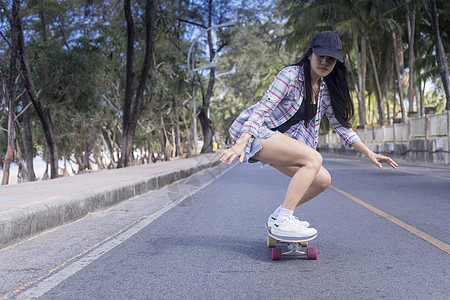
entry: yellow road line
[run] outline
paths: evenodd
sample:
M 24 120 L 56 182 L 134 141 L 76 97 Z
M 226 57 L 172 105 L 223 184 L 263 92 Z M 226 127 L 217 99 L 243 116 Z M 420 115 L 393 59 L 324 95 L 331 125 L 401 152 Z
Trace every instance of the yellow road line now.
M 369 204 L 347 192 L 336 187 L 331 185 L 330 187 L 337 192 L 343 195 L 349 199 L 359 204 L 380 216 L 408 231 L 418 237 L 426 241 L 447 253 L 450 254 L 450 245 L 424 232 L 413 226 Z

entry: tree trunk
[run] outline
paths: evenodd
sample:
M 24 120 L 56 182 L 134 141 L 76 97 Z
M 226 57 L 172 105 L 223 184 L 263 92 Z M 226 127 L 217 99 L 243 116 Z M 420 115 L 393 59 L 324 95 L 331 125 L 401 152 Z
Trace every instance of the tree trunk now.
M 7 149 L 3 163 L 3 172 L 2 185 L 6 185 L 9 183 L 10 167 L 12 161 L 13 161 L 16 142 L 15 114 L 16 108 L 15 97 L 16 99 L 16 88 L 15 84 L 16 74 L 16 67 L 18 48 L 17 50 L 18 27 L 20 1 L 16 0 L 13 2 L 11 16 L 11 50 L 8 82 L 6 94 L 4 95 L 7 99 L 8 113 L 8 134 L 7 141 L 8 139 Z
M 30 180 L 28 176 L 28 173 L 27 168 L 24 162 L 23 158 L 17 139 L 16 140 L 16 144 L 14 154 L 14 156 L 18 165 L 18 169 L 17 180 L 18 183 L 29 182 Z
M 28 106 L 29 102 L 28 99 L 28 95 L 22 95 L 22 103 L 25 110 L 23 113 L 23 115 L 24 141 L 23 139 L 25 154 L 25 159 L 28 175 L 28 179 L 31 181 L 36 181 L 36 176 L 34 170 L 34 165 L 33 160 L 34 156 L 33 145 L 33 139 L 31 130 L 30 117 L 30 109 Z
M 203 103 L 202 107 L 200 111 L 199 118 L 201 124 L 203 136 L 203 147 L 200 153 L 209 153 L 213 152 L 212 145 L 212 123 L 209 117 L 208 111 L 210 106 L 210 100 L 212 96 L 215 79 L 215 68 L 211 68 L 210 70 L 208 86 L 205 94 L 203 98 Z M 213 43 L 211 31 L 208 31 L 208 40 L 209 48 L 210 62 L 214 61 L 215 51 L 213 47 Z M 212 0 L 208 0 L 208 28 L 212 26 Z
M 130 129 L 133 136 L 137 125 L 138 117 L 143 99 L 143 95 L 150 70 L 152 64 L 151 60 L 153 56 L 153 31 L 155 16 L 155 0 L 146 0 L 145 21 L 146 34 L 145 43 L 145 51 L 143 64 L 140 75 L 139 82 L 135 97 L 135 101 L 132 109 L 131 120 L 131 125 Z
M 394 59 L 395 73 L 397 80 L 398 91 L 399 95 L 400 105 L 401 109 L 402 123 L 406 123 L 407 118 L 406 115 L 406 110 L 404 106 L 403 95 L 403 86 L 401 78 L 400 69 L 399 55 L 398 50 L 396 33 L 394 32 L 393 31 L 392 36 L 394 52 Z
M 212 151 L 212 122 L 207 116 L 206 108 L 202 108 L 202 109 L 199 115 L 199 119 L 201 124 L 203 136 L 203 146 L 201 152 L 202 153 L 211 153 Z
M 436 2 L 435 0 L 423 0 L 423 4 L 428 17 L 432 27 L 433 32 L 436 51 L 436 60 L 439 72 L 443 85 L 446 97 L 446 110 L 450 110 L 450 97 L 449 76 L 449 72 L 445 52 L 440 34 L 439 26 L 439 22 L 437 13 Z
M 382 126 L 385 118 L 383 104 L 382 105 L 383 99 L 377 71 L 375 59 L 374 55 L 370 41 L 370 40 L 367 36 L 367 45 L 369 52 L 369 57 L 371 62 L 373 75 L 374 76 L 375 84 L 375 92 L 377 100 L 377 104 L 379 115 L 379 122 Z
M 53 132 L 50 114 L 50 110 L 42 105 L 38 98 L 31 75 L 31 71 L 26 50 L 21 19 L 19 18 L 16 25 L 18 36 L 18 47 L 20 58 L 22 74 L 24 78 L 25 86 L 38 116 L 41 122 L 50 154 L 51 179 L 58 178 L 58 151 L 56 141 Z M 16 3 L 19 7 L 20 0 L 14 0 L 13 3 Z
M 100 147 L 94 147 L 94 157 L 95 161 L 98 166 L 98 170 L 99 169 L 101 170 L 106 169 L 106 167 L 103 161 L 103 156 L 99 148 Z
M 387 94 L 389 90 L 388 83 L 387 79 L 386 81 L 385 79 L 383 82 L 383 99 L 385 99 L 386 109 L 386 120 L 391 120 L 390 110 L 389 99 L 388 95 Z
M 182 114 L 183 118 L 183 122 L 184 124 L 187 136 L 187 145 L 186 150 L 187 148 L 186 158 L 190 158 L 192 156 L 191 152 L 192 146 L 192 140 L 190 132 L 190 130 L 186 117 L 186 113 L 184 109 Z
M 360 122 L 360 126 L 364 127 L 367 124 L 366 117 L 365 92 L 366 76 L 366 49 L 365 36 L 361 34 L 361 60 L 359 60 L 359 51 L 357 43 L 355 46 L 357 57 L 358 74 L 360 95 L 359 98 L 359 108 Z
M 83 159 L 82 170 L 91 169 L 90 166 L 90 161 L 89 157 L 93 148 L 90 145 L 86 140 L 84 147 Z
M 164 157 L 164 161 L 167 161 L 168 159 L 167 146 L 167 140 L 166 133 L 162 116 L 161 117 L 161 130 L 159 138 L 161 147 L 161 151 Z
M 1 92 L 2 94 L 0 108 L 0 119 L 3 119 L 4 114 L 7 112 L 7 108 L 9 103 L 8 96 L 8 75 L 7 75 L 0 71 L 2 76 L 1 79 L 2 88 Z M 3 166 L 4 164 L 4 157 L 0 157 L 0 165 Z
M 408 100 L 410 104 L 409 109 L 410 112 L 414 112 L 414 98 L 415 82 L 414 59 L 415 61 L 414 54 L 414 46 L 415 24 L 415 13 L 413 10 L 412 12 L 408 10 L 406 17 L 408 39 L 409 65 L 409 75 L 408 96 Z M 419 111 L 418 107 L 416 111 Z
M 110 160 L 110 161 L 107 167 L 109 169 L 113 169 L 117 162 L 115 159 L 115 154 L 114 156 L 115 150 L 115 149 L 112 145 L 111 139 L 109 136 L 110 133 L 107 131 L 102 134 L 101 137 L 104 145 L 106 145 L 108 150 L 108 157 Z M 105 134 L 108 135 L 108 141 L 104 136 Z
M 108 168 L 114 168 L 118 161 L 116 161 L 115 155 L 116 149 L 114 141 L 111 138 L 111 134 L 115 134 L 111 130 L 107 128 L 102 134 L 101 137 L 103 141 L 103 144 L 107 146 L 108 151 L 110 160 L 110 165 L 109 163 Z M 106 134 L 108 139 L 105 138 L 105 136 Z
M 351 58 L 349 54 L 347 52 L 347 58 L 348 60 L 350 65 L 349 70 L 351 74 L 352 80 L 354 84 L 355 93 L 358 95 L 359 93 L 359 88 L 358 81 L 356 79 L 353 68 L 353 63 Z M 357 60 L 358 64 L 359 62 L 359 57 Z M 359 55 L 358 51 L 356 54 L 357 55 Z M 359 69 L 359 66 L 356 67 Z
M 67 164 L 67 160 L 66 156 L 63 156 L 64 160 L 64 166 L 63 175 L 61 176 L 65 177 L 69 177 L 70 175 L 68 171 Z
M 118 167 L 126 167 L 129 165 L 132 152 L 133 140 L 143 97 L 146 81 L 150 70 L 153 47 L 153 25 L 155 17 L 155 0 L 146 0 L 145 17 L 145 25 L 146 31 L 144 60 L 141 71 L 138 85 L 136 93 L 133 98 L 132 94 L 134 79 L 133 70 L 135 33 L 133 20 L 131 10 L 130 0 L 125 0 L 124 3 L 125 18 L 127 23 L 127 51 L 126 74 L 126 80 L 125 95 L 123 107 L 123 124 L 121 156 L 119 160 Z
M 397 115 L 396 113 L 396 109 L 397 105 L 396 100 L 397 99 L 396 96 L 395 90 L 394 88 L 393 98 L 394 98 L 393 101 L 393 123 L 396 123 L 396 119 L 395 121 Z M 393 86 L 395 87 L 397 84 L 396 80 L 396 76 L 393 76 L 392 78 L 393 82 Z
M 149 138 L 148 142 L 147 140 L 148 156 L 148 163 L 153 162 L 154 162 L 153 159 L 154 159 L 153 152 L 153 148 L 152 143 Z
M 419 116 L 423 116 L 424 114 L 424 91 L 421 87 L 421 85 L 416 85 L 416 95 L 418 98 L 418 106 Z
M 133 100 L 133 94 L 134 73 L 133 69 L 134 59 L 134 48 L 135 36 L 134 23 L 131 10 L 131 0 L 124 0 L 124 11 L 127 27 L 127 43 L 126 66 L 125 96 L 123 103 L 123 115 L 122 142 L 121 155 L 117 167 L 119 168 L 128 166 L 132 147 L 132 136 L 130 139 L 131 108 Z
M 8 142 L 7 149 L 3 163 L 3 172 L 2 185 L 9 185 L 10 166 L 13 160 L 15 150 L 16 132 L 14 123 L 15 115 L 15 104 L 13 98 L 12 100 L 9 94 L 8 105 L 8 111 L 9 109 L 8 118 Z
M 44 87 L 44 94 L 48 100 L 50 97 L 50 78 L 48 51 L 47 38 L 46 17 L 46 6 L 45 8 L 46 1 L 42 1 L 42 10 L 40 14 L 39 14 L 41 22 L 42 32 L 42 39 L 44 46 L 43 45 L 44 63 L 44 78 L 45 82 Z
M 175 96 L 173 96 L 174 113 L 175 117 L 175 156 L 180 156 L 181 154 L 181 142 L 180 133 L 179 114 L 179 107 L 178 102 Z
M 45 153 L 46 153 L 44 157 L 45 157 L 46 167 L 43 175 L 41 180 L 48 180 L 49 178 L 48 174 L 49 164 L 48 160 L 49 152 L 47 148 L 46 147 Z

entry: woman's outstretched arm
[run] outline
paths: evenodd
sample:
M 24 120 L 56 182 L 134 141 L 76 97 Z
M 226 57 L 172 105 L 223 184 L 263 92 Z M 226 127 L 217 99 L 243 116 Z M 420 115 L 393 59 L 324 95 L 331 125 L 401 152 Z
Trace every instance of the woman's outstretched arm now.
M 352 147 L 369 158 L 369 160 L 376 164 L 379 168 L 383 168 L 382 167 L 381 163 L 385 163 L 389 165 L 393 168 L 396 169 L 399 165 L 393 160 L 389 157 L 377 154 L 376 154 L 367 147 L 363 142 L 359 140 L 351 145 Z

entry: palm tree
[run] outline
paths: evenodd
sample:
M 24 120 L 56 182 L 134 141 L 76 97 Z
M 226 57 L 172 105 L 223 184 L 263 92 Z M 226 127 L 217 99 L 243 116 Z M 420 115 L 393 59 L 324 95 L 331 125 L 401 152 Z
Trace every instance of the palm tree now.
M 436 1 L 434 0 L 423 0 L 423 4 L 425 12 L 426 12 L 433 31 L 434 40 L 436 51 L 436 60 L 438 67 L 439 72 L 443 85 L 446 97 L 446 110 L 450 110 L 450 99 L 449 78 L 449 74 L 448 65 L 446 59 L 445 52 L 440 33 L 438 16 L 437 12 Z
M 347 54 L 349 68 L 356 68 L 357 78 L 357 82 L 354 82 L 355 90 L 357 94 L 358 103 L 359 125 L 363 127 L 366 123 L 366 82 L 367 56 L 366 37 L 364 27 L 358 8 L 353 1 L 339 1 L 335 0 L 331 1 L 304 1 L 282 0 L 281 6 L 288 18 L 286 25 L 287 30 L 290 31 L 287 35 L 287 46 L 291 49 L 306 49 L 310 40 L 317 32 L 325 30 L 332 30 L 338 33 L 343 43 L 343 52 Z M 354 54 L 355 60 L 353 63 L 350 53 Z M 356 77 L 352 80 L 356 81 Z
M 307 40 L 318 31 L 329 29 L 334 30 L 339 33 L 344 44 L 344 51 L 353 52 L 356 58 L 356 65 L 358 76 L 359 94 L 358 102 L 360 123 L 363 127 L 366 123 L 365 113 L 366 89 L 366 60 L 368 55 L 374 80 L 374 89 L 377 100 L 380 124 L 385 119 L 383 101 L 384 97 L 380 86 L 385 82 L 381 82 L 378 73 L 378 66 L 381 59 L 380 55 L 386 46 L 385 35 L 392 27 L 398 26 L 394 19 L 384 14 L 389 8 L 390 2 L 382 1 L 311 1 L 296 1 L 286 0 L 281 3 L 285 5 L 289 20 L 287 25 L 292 31 L 290 36 L 292 40 Z

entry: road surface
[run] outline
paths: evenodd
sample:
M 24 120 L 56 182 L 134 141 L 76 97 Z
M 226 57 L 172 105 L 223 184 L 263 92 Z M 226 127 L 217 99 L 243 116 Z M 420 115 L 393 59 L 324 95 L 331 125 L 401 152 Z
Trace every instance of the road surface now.
M 450 168 L 418 166 L 403 163 L 396 171 L 387 167 L 379 169 L 366 159 L 324 155 L 324 165 L 332 175 L 332 186 L 316 198 L 296 210 L 296 215 L 310 222 L 318 231 L 318 237 L 309 245 L 318 249 L 318 261 L 299 259 L 272 261 L 270 251 L 267 247 L 265 224 L 270 213 L 281 203 L 290 179 L 270 167 L 261 168 L 258 164 L 237 164 L 229 168 L 222 165 L 162 189 L 122 203 L 106 211 L 94 213 L 81 220 L 46 233 L 20 244 L 0 251 L 0 294 L 6 299 L 285 299 L 303 298 L 310 299 L 448 299 L 450 292 Z

